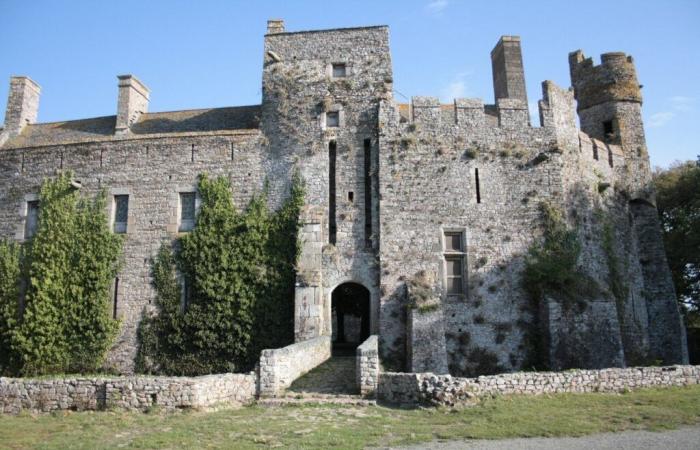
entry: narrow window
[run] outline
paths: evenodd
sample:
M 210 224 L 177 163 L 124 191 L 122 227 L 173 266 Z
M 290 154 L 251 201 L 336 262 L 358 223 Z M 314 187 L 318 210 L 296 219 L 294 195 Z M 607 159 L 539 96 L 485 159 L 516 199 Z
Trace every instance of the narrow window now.
M 195 203 L 196 193 L 192 192 L 182 192 L 179 194 L 180 202 L 180 218 L 179 231 L 183 232 L 192 230 L 194 228 L 195 220 Z
M 479 173 L 478 168 L 475 168 L 475 181 L 476 195 L 476 199 L 477 203 L 481 203 L 480 188 L 480 184 Z
M 609 147 L 608 149 L 608 162 L 610 167 L 612 168 L 614 167 L 613 156 L 612 150 Z
M 115 278 L 113 293 L 113 319 L 117 318 L 118 305 L 118 301 L 119 281 L 120 281 L 118 277 Z
M 326 115 L 326 126 L 329 127 L 339 127 L 339 112 L 335 111 L 331 111 L 333 112 L 327 112 Z
M 371 170 L 371 139 L 364 139 L 364 199 L 365 221 L 365 239 L 366 247 L 370 248 L 372 245 L 372 187 Z
M 194 162 L 195 158 L 195 146 L 193 143 L 191 146 L 191 162 Z
M 346 77 L 346 65 L 343 63 L 336 63 L 332 64 L 332 76 L 335 78 L 339 78 Z
M 603 124 L 603 134 L 606 141 L 610 141 L 613 137 L 614 136 L 614 132 L 613 121 L 604 121 Z
M 128 207 L 129 195 L 114 195 L 114 218 L 113 231 L 116 233 L 124 233 L 127 231 L 128 213 Z
M 27 201 L 27 212 L 25 226 L 25 239 L 29 239 L 33 237 L 36 233 L 38 225 L 39 207 L 39 201 Z
M 599 159 L 598 148 L 594 141 L 593 146 L 593 157 L 596 161 L 597 160 Z
M 465 291 L 464 274 L 464 263 L 465 259 L 464 244 L 464 236 L 463 232 L 452 231 L 448 231 L 444 233 L 443 240 L 445 264 L 445 278 L 447 295 L 454 296 L 463 295 Z
M 180 305 L 182 313 L 186 312 L 189 305 L 190 296 L 191 292 L 190 291 L 190 286 L 187 280 L 184 276 L 180 276 L 181 288 L 181 303 Z
M 329 242 L 332 244 L 336 244 L 337 233 L 336 212 L 336 141 L 330 141 L 329 144 L 329 216 Z
M 353 191 L 349 191 L 348 194 L 348 201 L 351 203 L 355 202 L 354 201 L 354 193 Z

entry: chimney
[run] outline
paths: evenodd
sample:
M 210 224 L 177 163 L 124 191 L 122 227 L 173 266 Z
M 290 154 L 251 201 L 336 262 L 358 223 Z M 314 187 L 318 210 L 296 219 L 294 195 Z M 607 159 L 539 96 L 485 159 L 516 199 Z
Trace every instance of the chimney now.
M 119 82 L 118 108 L 115 129 L 115 134 L 120 134 L 127 133 L 131 125 L 137 121 L 142 113 L 146 113 L 148 109 L 150 91 L 146 86 L 133 75 L 122 75 L 118 76 Z
M 26 125 L 35 123 L 37 118 L 39 101 L 41 88 L 38 84 L 29 78 L 24 76 L 11 77 L 4 127 L 4 133 L 9 136 L 19 135 Z
M 498 99 L 515 99 L 523 102 L 524 108 L 528 108 L 520 38 L 519 36 L 502 36 L 497 44 L 494 48 L 491 53 L 493 80 L 495 99 L 498 104 Z
M 285 31 L 284 20 L 280 19 L 271 19 L 267 21 L 267 34 L 273 34 L 284 33 Z

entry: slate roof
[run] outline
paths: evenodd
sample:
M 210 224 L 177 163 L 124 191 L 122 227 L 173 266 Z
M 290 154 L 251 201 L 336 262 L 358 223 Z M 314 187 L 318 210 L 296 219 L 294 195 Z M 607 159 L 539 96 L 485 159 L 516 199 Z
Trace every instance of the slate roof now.
M 3 148 L 18 148 L 53 145 L 62 145 L 76 143 L 127 139 L 131 137 L 147 137 L 152 135 L 176 136 L 180 134 L 203 133 L 238 130 L 254 130 L 259 128 L 260 105 L 232 107 L 164 112 L 142 114 L 137 122 L 132 125 L 129 134 L 125 136 L 115 136 L 114 131 L 116 116 L 110 116 L 59 122 L 32 124 L 25 127 L 21 134 L 11 138 L 4 144 Z

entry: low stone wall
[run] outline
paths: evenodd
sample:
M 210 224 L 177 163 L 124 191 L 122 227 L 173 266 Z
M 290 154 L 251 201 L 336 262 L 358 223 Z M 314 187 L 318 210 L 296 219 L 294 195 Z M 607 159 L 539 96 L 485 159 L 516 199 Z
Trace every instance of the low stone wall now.
M 700 366 L 670 366 L 662 367 L 615 368 L 599 370 L 573 370 L 562 372 L 521 372 L 471 378 L 460 378 L 436 375 L 431 373 L 380 373 L 377 395 L 379 399 L 389 403 L 407 406 L 424 405 L 433 405 L 454 406 L 471 404 L 481 397 L 506 394 L 526 394 L 604 392 L 612 393 L 649 387 L 680 386 L 700 384 Z
M 278 349 L 268 349 L 261 352 L 259 368 L 259 396 L 264 397 L 274 397 L 283 393 L 285 389 L 291 385 L 294 380 L 331 358 L 331 336 L 321 336 L 312 339 L 300 342 Z
M 370 396 L 375 394 L 376 388 L 378 383 L 379 375 L 378 335 L 372 335 L 359 346 L 356 351 L 356 381 L 360 394 L 364 396 Z
M 35 379 L 0 378 L 0 410 L 4 413 L 16 414 L 23 410 L 35 412 L 48 412 L 58 410 L 98 410 L 116 408 L 131 410 L 142 410 L 156 406 L 167 409 L 186 408 L 206 408 L 221 404 L 236 406 L 252 402 L 256 393 L 256 378 L 254 373 L 246 374 L 233 374 L 229 373 L 196 377 L 160 377 L 138 376 L 102 378 L 69 378 Z

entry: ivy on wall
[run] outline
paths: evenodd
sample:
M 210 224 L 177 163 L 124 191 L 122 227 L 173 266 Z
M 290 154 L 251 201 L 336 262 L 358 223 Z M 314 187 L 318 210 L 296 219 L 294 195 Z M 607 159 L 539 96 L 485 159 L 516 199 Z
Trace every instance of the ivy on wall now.
M 294 268 L 299 250 L 297 239 L 299 211 L 303 203 L 303 191 L 299 177 L 294 177 L 291 194 L 277 212 L 268 211 L 266 194 L 255 196 L 244 211 L 238 213 L 232 201 L 230 181 L 223 177 L 211 179 L 204 174 L 199 177 L 198 189 L 201 205 L 194 230 L 173 243 L 165 242 L 153 262 L 153 283 L 157 293 L 158 314 L 143 319 L 139 332 L 140 346 L 136 363 L 137 371 L 175 375 L 194 375 L 230 371 L 243 371 L 251 369 L 261 349 L 281 347 L 293 342 L 293 306 L 295 273 Z
M 30 375 L 71 372 L 91 372 L 100 367 L 118 329 L 118 322 L 112 319 L 110 311 L 110 288 L 118 269 L 122 246 L 122 237 L 111 233 L 106 213 L 106 196 L 103 191 L 93 201 L 80 197 L 78 190 L 71 186 L 72 172 L 65 172 L 52 179 L 45 180 L 40 190 L 38 226 L 36 234 L 19 248 L 18 244 L 4 243 L 0 245 L 0 324 L 0 342 L 2 346 L 2 373 Z

